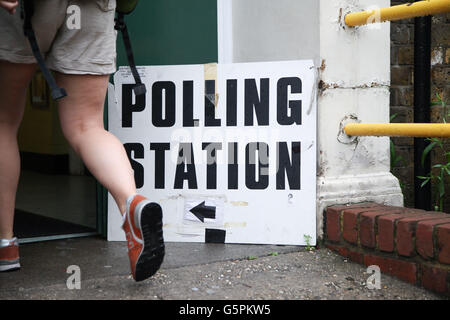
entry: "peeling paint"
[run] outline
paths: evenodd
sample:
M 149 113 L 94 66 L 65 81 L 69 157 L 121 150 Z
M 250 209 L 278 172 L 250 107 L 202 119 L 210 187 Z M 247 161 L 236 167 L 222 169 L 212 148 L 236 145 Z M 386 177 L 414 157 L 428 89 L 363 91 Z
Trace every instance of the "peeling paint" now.
M 359 123 L 361 122 L 355 114 L 349 114 L 342 119 L 339 126 L 339 130 L 337 135 L 337 139 L 340 143 L 347 144 L 356 144 L 355 148 L 355 150 L 358 142 L 358 137 L 354 137 L 348 136 L 345 132 L 345 126 L 349 123 Z
M 342 29 L 347 30 L 351 30 L 349 31 L 354 32 L 359 28 L 357 27 L 348 27 L 345 22 L 345 16 L 350 13 L 359 11 L 363 11 L 363 7 L 362 9 L 357 1 L 347 1 L 341 3 L 341 6 L 338 11 L 338 16 L 337 23 Z
M 326 67 L 325 59 L 322 59 L 321 65 L 319 69 L 322 71 L 324 71 Z
M 374 81 L 370 83 L 363 84 L 356 86 L 346 87 L 348 86 L 343 86 L 337 83 L 327 83 L 320 79 L 319 84 L 319 88 L 321 95 L 325 90 L 334 89 L 358 89 L 379 88 L 388 88 L 390 87 L 389 83 L 383 82 L 376 82 Z

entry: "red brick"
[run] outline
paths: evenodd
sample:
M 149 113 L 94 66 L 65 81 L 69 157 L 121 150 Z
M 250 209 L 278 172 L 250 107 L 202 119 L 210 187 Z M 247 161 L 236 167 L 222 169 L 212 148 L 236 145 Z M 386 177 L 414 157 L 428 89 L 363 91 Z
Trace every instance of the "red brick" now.
M 348 250 L 348 252 L 347 257 L 352 261 L 361 264 L 363 264 L 364 260 L 364 254 L 356 251 L 350 250 Z
M 348 249 L 344 247 L 338 245 L 328 244 L 327 243 L 327 248 L 328 248 L 333 251 L 334 251 L 340 255 L 346 257 L 347 257 L 348 253 Z
M 344 210 L 343 215 L 343 239 L 350 243 L 355 244 L 357 244 L 358 236 L 358 217 L 360 213 L 368 209 L 361 208 L 357 208 L 359 209 L 354 209 Z
M 440 225 L 436 227 L 436 231 L 438 255 L 438 259 L 440 263 L 446 264 L 450 264 L 450 224 L 443 224 L 445 225 Z
M 389 252 L 393 252 L 395 247 L 395 233 L 396 221 L 402 218 L 405 218 L 422 214 L 426 214 L 426 211 L 409 209 L 409 210 L 404 211 L 408 213 L 387 215 L 385 216 L 380 216 L 378 220 L 378 249 L 382 251 Z
M 450 272 L 442 268 L 423 265 L 422 266 L 421 283 L 424 288 L 434 291 L 439 293 L 450 294 L 450 287 L 448 283 L 450 276 Z
M 360 215 L 360 229 L 359 233 L 361 245 L 371 248 L 376 248 L 376 235 L 377 227 L 376 229 L 377 217 L 385 215 L 395 213 L 401 213 L 403 210 L 403 208 L 392 207 L 388 207 L 383 209 L 375 209 L 372 211 L 365 212 Z
M 327 240 L 337 242 L 339 242 L 340 238 L 340 218 L 341 210 L 328 207 L 326 211 L 326 234 Z
M 367 266 L 376 265 L 380 268 L 381 272 L 389 274 L 409 283 L 416 284 L 417 280 L 417 265 L 414 263 L 390 258 L 386 258 L 374 255 L 366 254 L 364 257 L 364 264 Z
M 417 222 L 422 221 L 435 220 L 443 217 L 445 215 L 436 213 L 437 214 L 429 214 L 421 216 L 418 216 L 401 219 L 397 221 L 396 230 L 396 248 L 399 255 L 410 257 L 415 256 L 415 242 L 414 244 Z
M 427 259 L 433 259 L 435 252 L 433 238 L 433 232 L 436 225 L 442 224 L 450 222 L 450 217 L 442 219 L 422 221 L 418 222 L 416 230 L 416 249 L 418 253 L 422 258 Z
M 357 263 L 363 264 L 363 262 L 364 254 L 347 248 L 342 246 L 337 245 L 327 244 L 327 246 L 329 249 L 334 251 L 340 255 L 349 259 Z
M 354 244 L 358 244 L 359 222 L 359 218 L 361 213 L 368 212 L 375 210 L 379 210 L 389 208 L 386 206 L 382 205 L 378 206 L 369 208 L 365 207 L 346 209 L 344 210 L 342 215 L 343 223 L 342 222 L 343 228 L 343 239 L 350 243 Z
M 387 207 L 381 204 L 370 202 L 364 202 L 362 203 L 352 204 L 340 205 L 336 205 L 328 207 L 327 210 L 329 209 L 332 210 L 341 212 L 346 209 L 364 208 L 383 207 Z
M 326 213 L 326 232 L 327 240 L 336 242 L 340 242 L 340 231 L 341 225 L 340 218 L 343 210 L 361 207 L 376 207 L 381 205 L 374 203 L 358 203 L 360 204 L 346 205 L 341 205 L 331 206 L 327 208 Z

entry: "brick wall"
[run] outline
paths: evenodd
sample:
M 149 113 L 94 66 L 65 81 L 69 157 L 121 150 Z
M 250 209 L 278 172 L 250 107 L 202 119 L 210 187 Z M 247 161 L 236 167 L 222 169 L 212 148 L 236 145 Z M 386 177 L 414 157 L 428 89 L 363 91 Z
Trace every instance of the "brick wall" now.
M 450 296 L 450 215 L 440 212 L 429 212 L 421 210 L 386 206 L 373 203 L 363 203 L 351 205 L 341 205 L 328 207 L 325 213 L 325 224 L 324 228 L 325 240 L 327 247 L 355 262 L 368 266 L 373 265 L 378 265 L 382 273 L 386 273 L 407 282 L 424 287 L 438 293 Z
M 414 95 L 413 82 L 414 47 L 414 19 L 391 22 L 391 115 L 397 115 L 393 122 L 413 123 L 413 99 Z M 431 94 L 430 101 L 436 101 L 435 96 L 437 92 L 447 102 L 446 111 L 450 113 L 450 14 L 434 15 L 432 21 L 432 65 Z M 392 138 L 395 145 L 396 154 L 400 155 L 404 160 L 393 167 L 392 172 L 400 180 L 405 198 L 405 206 L 414 207 L 414 180 L 413 171 L 414 165 L 413 138 Z M 431 109 L 431 122 L 443 122 L 445 107 L 434 105 Z M 444 212 L 450 212 L 450 179 L 447 179 L 446 188 L 446 194 L 444 202 Z M 431 156 L 432 165 L 444 162 L 443 152 L 433 152 Z M 391 1 L 391 5 L 403 4 L 410 1 Z M 445 140 L 446 149 L 450 151 L 450 139 Z M 433 199 L 436 199 L 433 187 Z M 450 123 L 450 116 L 446 119 Z

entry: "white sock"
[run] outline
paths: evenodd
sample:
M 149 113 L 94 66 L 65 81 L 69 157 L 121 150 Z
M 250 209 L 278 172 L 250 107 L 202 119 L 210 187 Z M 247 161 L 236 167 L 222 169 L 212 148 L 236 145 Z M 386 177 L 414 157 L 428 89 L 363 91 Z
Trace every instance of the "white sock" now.
M 122 226 L 123 228 L 123 223 L 124 225 L 126 219 L 126 215 L 128 211 L 132 201 L 137 194 L 136 194 L 129 196 L 126 200 L 126 207 L 125 212 L 122 213 Z
M 16 243 L 18 238 L 14 237 L 10 239 L 0 239 L 0 247 L 4 247 L 12 245 Z
M 129 196 L 126 201 L 126 210 L 128 210 L 131 203 L 134 198 L 137 194 L 136 194 Z

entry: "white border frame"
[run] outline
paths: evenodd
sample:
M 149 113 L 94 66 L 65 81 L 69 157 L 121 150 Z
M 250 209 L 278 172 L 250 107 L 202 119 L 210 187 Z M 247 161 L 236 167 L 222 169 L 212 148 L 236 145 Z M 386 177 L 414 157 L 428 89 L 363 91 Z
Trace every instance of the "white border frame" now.
M 232 18 L 233 0 L 217 0 L 217 11 L 218 53 L 218 63 L 233 63 L 233 37 Z

